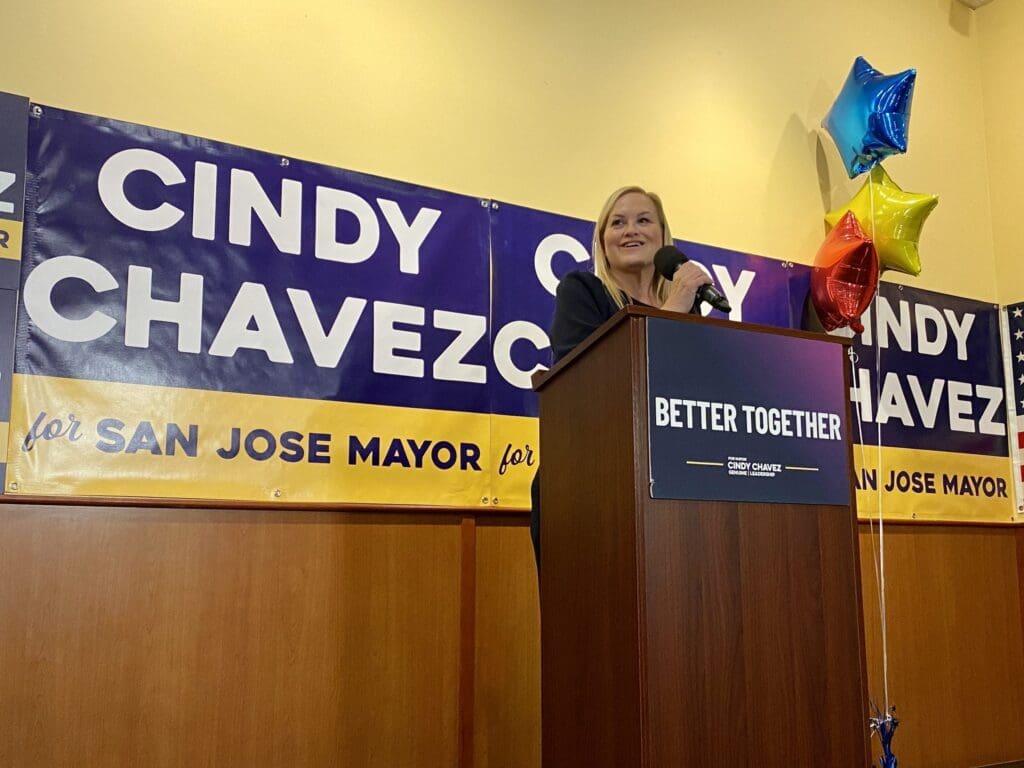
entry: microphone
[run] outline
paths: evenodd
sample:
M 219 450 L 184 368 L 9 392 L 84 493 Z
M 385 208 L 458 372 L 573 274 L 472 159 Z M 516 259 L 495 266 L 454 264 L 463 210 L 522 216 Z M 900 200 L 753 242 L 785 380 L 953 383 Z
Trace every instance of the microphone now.
M 654 265 L 657 271 L 666 279 L 671 281 L 678 267 L 690 260 L 687 256 L 672 245 L 666 245 L 657 251 L 654 258 Z M 698 287 L 696 293 L 695 306 L 701 302 L 707 302 L 717 309 L 727 313 L 731 311 L 731 307 L 726 299 L 713 285 L 705 284 Z

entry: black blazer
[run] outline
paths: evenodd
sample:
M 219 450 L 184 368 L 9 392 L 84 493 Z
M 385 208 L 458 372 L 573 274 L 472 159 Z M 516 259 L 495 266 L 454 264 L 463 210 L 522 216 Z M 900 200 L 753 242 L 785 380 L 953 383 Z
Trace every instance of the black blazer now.
M 553 354 L 553 362 L 557 362 L 619 310 L 612 297 L 598 277 L 590 272 L 575 271 L 564 275 L 557 288 L 555 311 L 549 335 Z M 633 303 L 624 293 L 622 298 L 626 304 Z

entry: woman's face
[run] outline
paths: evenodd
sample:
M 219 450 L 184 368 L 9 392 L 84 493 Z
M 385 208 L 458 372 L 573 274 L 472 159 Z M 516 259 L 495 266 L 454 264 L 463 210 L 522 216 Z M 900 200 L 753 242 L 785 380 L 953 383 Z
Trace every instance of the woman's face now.
M 663 232 L 655 204 L 647 195 L 635 191 L 621 196 L 614 205 L 602 235 L 604 247 L 612 272 L 630 272 L 642 270 L 652 265 L 655 253 L 663 246 Z

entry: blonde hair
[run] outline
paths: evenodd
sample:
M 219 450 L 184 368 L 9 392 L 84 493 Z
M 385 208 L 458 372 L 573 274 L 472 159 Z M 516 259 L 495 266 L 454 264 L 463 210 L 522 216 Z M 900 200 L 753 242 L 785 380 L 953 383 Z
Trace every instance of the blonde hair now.
M 626 303 L 623 290 L 614 280 L 607 254 L 604 247 L 603 236 L 613 209 L 618 200 L 626 194 L 637 193 L 645 195 L 653 202 L 663 233 L 663 245 L 673 245 L 673 241 L 661 199 L 656 193 L 650 192 L 638 186 L 626 186 L 617 190 L 610 195 L 601 210 L 595 227 L 592 245 L 592 252 L 595 274 L 601 281 L 619 309 L 623 308 Z M 668 293 L 668 281 L 656 272 L 652 282 L 652 291 L 659 301 L 664 302 Z

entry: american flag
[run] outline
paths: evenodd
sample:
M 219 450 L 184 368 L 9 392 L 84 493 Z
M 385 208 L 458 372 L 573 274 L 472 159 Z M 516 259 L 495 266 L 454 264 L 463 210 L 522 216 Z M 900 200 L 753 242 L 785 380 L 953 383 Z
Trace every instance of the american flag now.
M 1013 377 L 1007 384 L 1008 413 L 1011 430 L 1011 454 L 1013 458 L 1017 509 L 1018 514 L 1024 513 L 1024 467 L 1021 462 L 1024 451 L 1024 302 L 1006 306 L 1004 331 L 1006 342 L 1004 346 L 1007 372 Z

